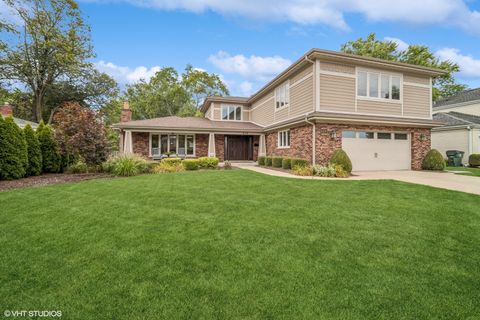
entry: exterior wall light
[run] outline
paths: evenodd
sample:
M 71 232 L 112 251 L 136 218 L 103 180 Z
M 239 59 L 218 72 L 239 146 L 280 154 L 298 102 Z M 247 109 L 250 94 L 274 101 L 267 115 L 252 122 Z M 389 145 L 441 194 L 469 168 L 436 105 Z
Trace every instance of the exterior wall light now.
M 420 138 L 419 136 L 420 141 L 425 141 L 426 139 L 426 135 L 424 134 L 420 134 Z
M 330 134 L 330 138 L 334 139 L 335 138 L 337 137 L 336 131 L 331 131 Z

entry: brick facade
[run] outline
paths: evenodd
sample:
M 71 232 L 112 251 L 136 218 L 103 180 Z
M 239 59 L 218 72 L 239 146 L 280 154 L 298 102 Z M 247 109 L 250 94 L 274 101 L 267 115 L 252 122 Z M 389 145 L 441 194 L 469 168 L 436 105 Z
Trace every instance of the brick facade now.
M 215 147 L 216 157 L 220 159 L 218 160 L 222 162 L 224 161 L 224 155 L 225 135 L 217 134 L 215 134 Z
M 266 151 L 267 155 L 272 155 L 281 156 L 302 158 L 311 161 L 312 139 L 312 126 L 310 125 L 290 129 L 290 148 L 278 148 L 278 132 L 266 133 Z
M 145 157 L 149 157 L 149 142 L 150 136 L 148 132 L 132 132 L 132 143 L 133 151 L 135 154 L 139 154 Z
M 204 157 L 208 156 L 208 143 L 209 135 L 207 134 L 196 134 L 195 137 L 195 155 L 198 157 Z

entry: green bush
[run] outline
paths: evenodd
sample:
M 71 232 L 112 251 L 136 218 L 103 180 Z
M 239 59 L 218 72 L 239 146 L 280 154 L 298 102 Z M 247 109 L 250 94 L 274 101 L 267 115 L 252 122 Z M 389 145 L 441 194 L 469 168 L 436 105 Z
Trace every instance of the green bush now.
M 480 154 L 471 154 L 469 157 L 469 165 L 473 167 L 475 167 L 480 166 Z
M 202 157 L 198 158 L 198 164 L 199 168 L 204 169 L 213 169 L 217 168 L 219 161 L 219 159 L 215 157 Z
M 28 123 L 24 129 L 24 134 L 27 146 L 28 160 L 26 171 L 26 176 L 35 176 L 41 174 L 42 168 L 42 156 L 41 151 L 40 144 L 34 130 L 32 128 Z
M 182 160 L 180 159 L 182 158 L 172 157 L 170 158 L 165 158 L 160 161 L 163 162 L 170 164 L 180 164 Z
M 291 158 L 283 158 L 282 163 L 282 168 L 285 169 L 291 169 Z
M 162 160 L 161 162 L 156 164 L 153 168 L 152 172 L 155 173 L 168 173 L 185 171 L 185 169 L 182 163 L 181 162 L 169 161 L 164 161 Z
M 25 176 L 28 163 L 28 155 L 27 146 L 23 132 L 15 123 L 12 117 L 8 117 L 4 120 L 0 114 L 0 179 L 10 180 L 11 179 L 18 179 Z
M 68 167 L 67 171 L 70 173 L 78 174 L 82 173 L 86 173 L 89 171 L 88 168 L 87 164 L 82 160 L 84 159 L 81 159 L 76 162 Z
M 36 131 L 37 137 L 39 141 L 42 155 L 42 172 L 53 173 L 59 172 L 61 168 L 61 159 L 58 145 L 54 137 L 52 129 L 50 127 L 45 125 L 42 121 Z
M 350 159 L 344 150 L 340 149 L 336 149 L 333 153 L 330 159 L 330 164 L 334 164 L 341 165 L 346 172 L 351 173 L 352 169 L 352 164 Z
M 265 166 L 272 166 L 272 157 L 266 157 L 265 160 Z
M 422 165 L 422 169 L 427 170 L 437 170 L 441 171 L 445 169 L 445 162 L 442 155 L 439 151 L 435 149 L 431 149 L 427 154 L 423 160 Z
M 263 166 L 265 165 L 266 157 L 264 156 L 260 156 L 257 158 L 258 164 L 258 165 Z
M 311 166 L 307 165 L 295 165 L 292 170 L 293 172 L 293 174 L 300 176 L 312 176 L 313 174 L 313 169 Z
M 201 158 L 197 159 L 184 159 L 182 163 L 186 171 L 187 170 L 198 170 L 201 166 L 201 164 L 206 165 L 207 161 L 204 161 L 202 164 Z
M 230 170 L 232 169 L 232 165 L 230 161 L 228 161 L 228 160 L 224 162 L 224 169 L 226 170 Z
M 350 176 L 350 173 L 346 171 L 343 167 L 343 166 L 336 164 L 338 165 L 334 165 L 335 171 L 335 177 L 342 178 L 346 178 Z
M 146 160 L 142 157 L 138 155 L 132 154 L 123 154 L 111 158 L 104 162 L 103 167 L 104 171 L 108 173 L 113 174 L 117 176 L 132 176 L 148 172 L 148 165 Z
M 292 169 L 297 166 L 301 166 L 305 167 L 310 165 L 309 164 L 308 160 L 303 159 L 299 158 L 292 158 L 291 161 L 291 167 Z
M 314 165 L 313 167 L 314 175 L 322 177 L 335 177 L 336 173 L 335 166 L 333 165 L 324 166 L 318 165 Z
M 283 157 L 273 157 L 272 160 L 272 166 L 277 168 L 281 168 L 282 166 Z

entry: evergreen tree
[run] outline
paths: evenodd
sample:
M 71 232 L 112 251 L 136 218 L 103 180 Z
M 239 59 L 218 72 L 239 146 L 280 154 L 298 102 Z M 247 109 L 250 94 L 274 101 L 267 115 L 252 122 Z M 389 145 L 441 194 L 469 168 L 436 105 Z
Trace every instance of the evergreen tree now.
M 23 132 L 15 123 L 12 117 L 4 119 L 0 115 L 0 179 L 8 180 L 13 179 L 18 179 L 25 176 L 28 159 L 27 147 Z
M 29 124 L 24 129 L 25 141 L 26 139 L 28 154 L 28 163 L 26 172 L 28 176 L 32 176 L 41 174 L 42 170 L 42 155 L 41 151 L 40 144 L 36 135 L 35 132 Z
M 42 121 L 37 129 L 37 136 L 40 146 L 42 157 L 42 172 L 49 173 L 55 173 L 60 171 L 60 165 L 61 159 L 58 145 L 54 137 L 52 129 L 46 125 Z

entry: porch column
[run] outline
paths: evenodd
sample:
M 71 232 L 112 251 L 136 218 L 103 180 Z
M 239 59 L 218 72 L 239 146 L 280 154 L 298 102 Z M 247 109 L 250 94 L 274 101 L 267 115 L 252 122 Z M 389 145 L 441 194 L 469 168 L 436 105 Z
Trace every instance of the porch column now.
M 215 137 L 214 133 L 210 133 L 209 135 L 208 150 L 208 156 L 210 157 L 214 157 L 216 156 L 215 145 Z
M 258 156 L 266 156 L 266 147 L 265 134 L 261 134 L 259 137 L 259 145 Z
M 129 154 L 133 153 L 132 138 L 132 134 L 130 130 L 126 130 L 128 131 L 125 131 L 124 145 L 123 149 L 123 153 L 128 154 Z

